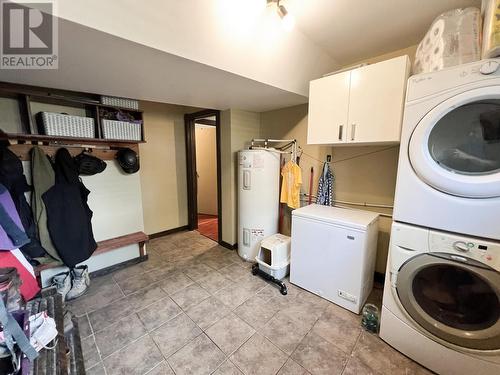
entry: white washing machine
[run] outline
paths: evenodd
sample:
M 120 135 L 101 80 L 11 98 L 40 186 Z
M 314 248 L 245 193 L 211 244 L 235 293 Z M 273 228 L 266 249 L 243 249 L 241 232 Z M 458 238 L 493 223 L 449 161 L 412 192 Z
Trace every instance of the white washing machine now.
M 395 199 L 394 221 L 407 223 L 496 240 L 500 240 L 500 80 L 499 58 L 467 64 L 432 73 L 416 75 L 409 78 L 402 133 Z
M 500 242 L 484 241 L 474 237 L 467 237 L 394 222 L 391 234 L 391 242 L 387 267 L 381 320 L 380 337 L 401 352 L 435 372 L 445 375 L 500 375 Z

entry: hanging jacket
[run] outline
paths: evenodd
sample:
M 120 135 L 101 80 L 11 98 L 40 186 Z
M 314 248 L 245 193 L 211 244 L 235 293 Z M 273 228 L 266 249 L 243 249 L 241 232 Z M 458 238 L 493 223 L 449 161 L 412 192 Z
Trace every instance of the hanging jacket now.
M 61 148 L 56 153 L 54 169 L 55 173 L 55 184 L 42 196 L 47 212 L 47 224 L 51 239 L 60 257 L 66 266 L 72 268 L 77 264 L 86 260 L 90 257 L 97 247 L 93 234 L 91 223 L 92 212 L 88 206 L 87 201 L 89 192 L 78 177 L 78 169 L 67 149 Z
M 42 195 L 52 187 L 55 183 L 55 175 L 54 170 L 48 158 L 40 147 L 34 146 L 31 151 L 31 165 L 33 190 L 31 198 L 31 206 L 35 223 L 36 223 L 38 231 L 38 236 L 42 246 L 50 256 L 57 260 L 61 260 L 51 240 L 47 225 L 47 214 L 44 201 L 43 203 Z
M 22 227 L 22 224 L 9 192 L 4 186 L 0 184 L 0 250 L 10 250 L 17 249 L 30 242 Z
M 18 157 L 13 152 L 8 149 L 9 144 L 8 141 L 0 141 L 0 183 L 6 187 L 10 194 L 20 217 L 23 228 L 30 240 L 30 242 L 21 247 L 21 251 L 26 255 L 28 259 L 41 257 L 45 256 L 45 252 L 37 237 L 36 227 L 32 216 L 32 212 L 24 193 L 31 190 L 24 175 L 22 164 Z
M 332 206 L 333 204 L 333 191 L 334 177 L 329 165 L 330 164 L 325 162 L 323 166 L 323 170 L 319 179 L 317 197 L 316 203 L 321 205 Z

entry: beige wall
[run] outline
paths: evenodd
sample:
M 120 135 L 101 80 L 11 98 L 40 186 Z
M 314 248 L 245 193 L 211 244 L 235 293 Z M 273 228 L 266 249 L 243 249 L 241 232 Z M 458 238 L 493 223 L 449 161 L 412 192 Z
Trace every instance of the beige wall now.
M 335 199 L 343 201 L 374 203 L 385 205 L 393 205 L 399 146 L 366 146 L 364 147 L 333 147 L 333 170 L 335 177 Z M 379 224 L 379 233 L 376 266 L 376 272 L 385 273 L 385 268 L 390 235 L 390 230 L 392 219 L 388 217 L 380 217 Z M 388 214 L 392 213 L 391 209 L 371 208 L 365 208 L 357 206 L 351 207 L 370 210 Z
M 197 199 L 198 213 L 213 215 L 218 215 L 217 196 L 217 168 L 216 145 L 216 127 L 196 124 L 195 127 L 196 154 L 196 163 L 198 179 L 198 195 Z
M 237 228 L 238 222 L 237 217 L 238 161 L 238 152 L 248 146 L 251 139 L 260 137 L 260 113 L 251 112 L 234 109 L 221 112 L 221 146 L 222 200 L 222 240 L 228 244 L 233 245 L 237 243 Z
M 222 241 L 223 241 L 230 245 L 234 245 L 236 243 L 234 230 L 234 217 L 233 213 L 234 207 L 234 199 L 235 189 L 233 181 L 232 164 L 231 139 L 231 110 L 221 111 L 220 119 L 221 133 L 220 131 L 221 145 L 221 184 L 222 206 L 222 216 L 221 220 L 222 226 Z
M 307 122 L 308 104 L 261 113 L 261 134 L 263 138 L 288 139 L 296 139 L 303 152 L 302 156 L 299 163 L 302 170 L 302 178 L 303 182 L 301 192 L 309 193 L 311 169 L 312 167 L 314 171 L 313 186 L 313 194 L 317 192 L 318 178 L 322 165 L 322 161 L 326 160 L 327 155 L 332 153 L 332 148 L 323 146 L 307 145 Z M 290 215 L 284 215 L 283 226 L 281 230 L 283 233 L 289 235 L 291 230 Z M 290 156 L 284 156 L 288 160 Z
M 140 144 L 141 182 L 145 233 L 152 234 L 186 225 L 188 222 L 187 201 L 186 170 L 184 119 L 184 113 L 194 112 L 193 108 L 167 104 L 141 101 L 140 106 L 144 113 L 144 119 L 146 143 Z

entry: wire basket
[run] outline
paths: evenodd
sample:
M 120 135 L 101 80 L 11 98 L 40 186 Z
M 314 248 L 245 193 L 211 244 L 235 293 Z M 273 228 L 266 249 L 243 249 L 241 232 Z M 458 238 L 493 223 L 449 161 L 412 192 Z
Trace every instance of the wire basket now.
M 80 138 L 95 138 L 95 126 L 93 118 L 70 115 L 66 114 L 47 112 L 40 112 L 42 132 L 46 135 L 53 136 L 62 136 Z
M 108 139 L 125 140 L 142 141 L 142 125 L 138 123 L 135 123 L 123 121 L 111 120 L 103 119 L 102 124 L 103 138 Z

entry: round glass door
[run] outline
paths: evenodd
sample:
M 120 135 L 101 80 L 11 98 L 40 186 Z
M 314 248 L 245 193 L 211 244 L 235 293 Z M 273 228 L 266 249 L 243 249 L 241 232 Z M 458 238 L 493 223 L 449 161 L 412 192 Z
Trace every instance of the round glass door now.
M 451 172 L 468 175 L 482 175 L 500 172 L 500 99 L 480 102 L 470 103 L 454 109 L 438 120 L 429 135 L 428 146 L 430 154 L 437 164 Z
M 429 185 L 443 192 L 453 195 L 470 198 L 491 198 L 500 196 L 500 96 L 498 87 L 489 87 L 479 90 L 472 90 L 449 99 L 432 109 L 417 125 L 411 137 L 409 147 L 409 157 L 414 170 L 421 179 Z
M 397 289 L 398 295 L 403 306 L 411 317 L 422 327 L 437 337 L 455 345 L 472 349 L 491 350 L 500 349 L 500 296 L 499 292 L 500 282 L 500 274 L 492 269 L 485 268 L 479 263 L 469 259 L 464 263 L 451 260 L 448 254 L 430 255 L 426 254 L 413 258 L 402 266 L 398 274 Z

